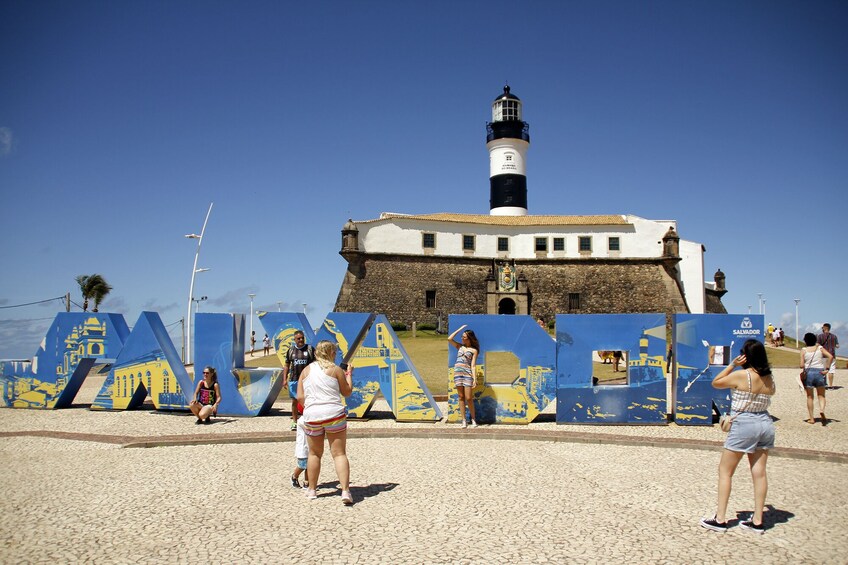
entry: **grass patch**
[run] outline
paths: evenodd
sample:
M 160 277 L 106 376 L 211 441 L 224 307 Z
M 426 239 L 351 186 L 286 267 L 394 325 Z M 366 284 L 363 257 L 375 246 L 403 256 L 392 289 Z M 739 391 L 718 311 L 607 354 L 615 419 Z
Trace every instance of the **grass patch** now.
M 456 349 L 449 346 L 446 335 L 430 331 L 419 330 L 413 339 L 411 331 L 402 331 L 396 332 L 423 381 L 433 395 L 446 395 L 448 384 L 448 354 L 453 361 Z M 774 368 L 792 368 L 798 366 L 799 352 L 789 349 L 768 347 L 767 352 L 770 364 Z M 603 364 L 596 360 L 593 364 L 593 373 L 602 382 L 619 380 L 625 377 L 625 373 L 613 373 L 612 364 Z M 277 355 L 264 356 L 255 353 L 253 357 L 245 357 L 245 367 L 281 367 Z M 790 347 L 790 340 L 787 336 L 785 343 Z M 623 360 L 620 367 L 624 367 Z M 793 346 L 795 340 L 791 340 Z

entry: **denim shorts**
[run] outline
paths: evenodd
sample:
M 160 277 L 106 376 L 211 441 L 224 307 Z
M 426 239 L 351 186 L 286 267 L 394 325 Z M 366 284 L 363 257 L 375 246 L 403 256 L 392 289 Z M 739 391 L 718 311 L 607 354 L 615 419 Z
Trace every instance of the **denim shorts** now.
M 297 395 L 297 386 L 298 382 L 296 381 L 289 381 L 288 386 L 288 390 L 290 398 L 295 399 L 296 399 Z
M 767 412 L 752 413 L 748 412 L 732 413 L 735 418 L 724 444 L 724 448 L 736 452 L 753 453 L 758 450 L 767 450 L 774 447 L 775 431 L 773 420 Z
M 297 458 L 296 460 L 297 468 L 301 469 L 302 470 L 306 470 L 307 466 L 307 458 Z
M 805 388 L 811 389 L 812 388 L 823 387 L 827 387 L 826 375 L 822 374 L 823 369 L 815 368 L 808 368 L 807 371 L 807 377 L 805 383 Z

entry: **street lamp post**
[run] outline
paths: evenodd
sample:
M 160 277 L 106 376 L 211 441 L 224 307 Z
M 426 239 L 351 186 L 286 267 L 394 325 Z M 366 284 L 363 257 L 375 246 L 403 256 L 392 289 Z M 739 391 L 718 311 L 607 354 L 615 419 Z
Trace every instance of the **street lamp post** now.
M 304 316 L 307 312 L 307 303 L 302 303 Z
M 763 300 L 762 298 L 763 294 L 761 293 L 757 293 L 758 299 L 758 308 L 759 308 L 758 312 L 759 314 L 763 314 Z
M 200 236 L 194 233 L 185 235 L 186 238 L 198 240 L 193 266 L 189 292 L 189 296 L 186 320 L 186 332 L 185 353 L 184 364 L 191 364 L 192 314 L 191 309 L 194 292 L 195 277 L 198 272 L 204 272 L 210 269 L 198 269 L 197 264 L 204 234 L 214 203 L 210 203 L 201 231 Z
M 798 309 L 799 303 L 801 299 L 793 299 L 795 303 L 795 326 L 796 342 L 796 346 L 800 348 L 799 331 L 799 324 Z
M 764 325 L 767 325 L 766 318 L 766 299 L 762 299 L 762 307 L 763 321 Z
M 281 312 L 281 307 L 282 301 L 277 301 L 278 308 L 278 312 Z
M 195 315 L 199 310 L 199 305 L 201 301 L 205 301 L 209 297 L 205 296 L 201 296 L 201 297 L 197 299 L 192 299 L 195 303 Z
M 253 334 L 253 314 L 254 316 L 253 307 L 254 299 L 256 295 L 255 293 L 249 293 L 248 295 L 250 299 L 250 320 L 249 324 L 250 336 L 254 335 Z

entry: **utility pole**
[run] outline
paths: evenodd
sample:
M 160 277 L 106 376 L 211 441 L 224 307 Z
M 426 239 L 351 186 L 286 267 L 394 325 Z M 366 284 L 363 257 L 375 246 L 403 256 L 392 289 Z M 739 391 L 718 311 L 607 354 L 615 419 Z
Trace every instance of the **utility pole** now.
M 65 298 L 66 312 L 70 312 L 70 292 L 68 292 L 67 294 L 66 292 Z

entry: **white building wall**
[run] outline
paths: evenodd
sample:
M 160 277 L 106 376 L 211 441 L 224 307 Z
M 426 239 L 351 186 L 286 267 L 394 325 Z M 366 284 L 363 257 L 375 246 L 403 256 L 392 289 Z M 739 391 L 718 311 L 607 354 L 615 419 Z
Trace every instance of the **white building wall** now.
M 662 238 L 670 227 L 676 227 L 676 222 L 648 220 L 635 216 L 629 215 L 622 217 L 629 223 L 617 225 L 573 225 L 517 226 L 438 221 L 395 217 L 367 222 L 358 223 L 360 250 L 373 253 L 392 253 L 418 255 L 428 253 L 454 257 L 468 256 L 490 258 L 508 256 L 515 259 L 592 257 L 599 258 L 651 258 L 662 256 Z M 422 233 L 434 233 L 437 245 L 433 251 L 425 251 L 422 246 Z M 578 239 L 582 236 L 592 237 L 592 253 L 580 253 Z M 463 235 L 475 235 L 475 249 L 472 253 L 462 249 Z M 499 237 L 509 237 L 509 253 L 498 253 L 497 247 Z M 537 253 L 535 247 L 536 237 L 545 237 L 547 241 L 547 253 Z M 609 251 L 609 237 L 618 237 L 620 241 L 620 251 Z M 565 251 L 555 251 L 553 238 L 564 237 Z
M 681 260 L 678 266 L 684 294 L 691 314 L 705 314 L 705 291 L 703 257 L 703 246 L 699 243 L 680 239 L 680 254 Z

